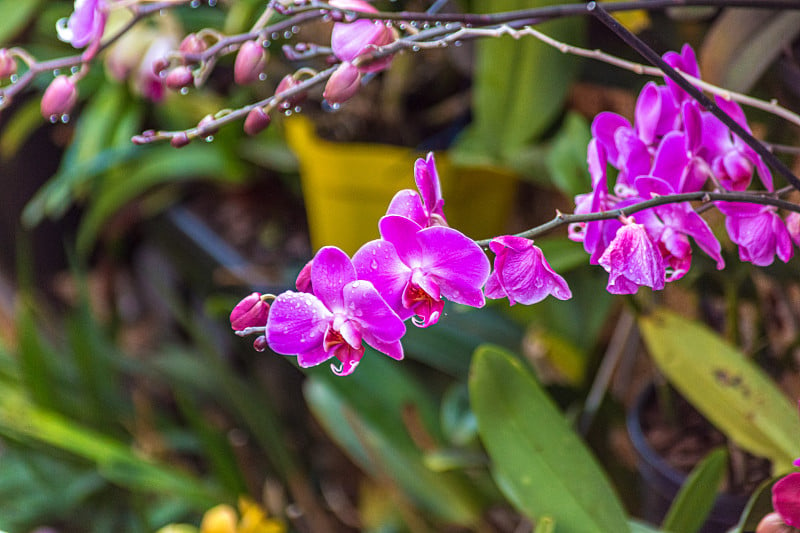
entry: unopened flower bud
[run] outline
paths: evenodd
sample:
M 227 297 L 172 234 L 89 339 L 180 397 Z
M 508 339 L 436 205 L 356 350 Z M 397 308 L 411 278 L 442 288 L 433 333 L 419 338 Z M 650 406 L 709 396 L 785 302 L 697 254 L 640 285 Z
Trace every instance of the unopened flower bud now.
M 187 133 L 181 132 L 172 137 L 170 140 L 171 145 L 176 148 L 180 148 L 188 145 L 191 141 Z
M 794 212 L 790 212 L 786 217 L 785 221 L 787 229 L 792 240 L 800 248 L 800 213 Z
M 170 62 L 166 57 L 162 57 L 155 59 L 152 63 L 152 71 L 154 75 L 158 76 L 170 66 Z
M 311 275 L 313 260 L 311 260 L 303 267 L 299 273 L 295 284 L 298 291 L 308 293 L 313 293 L 313 288 L 311 279 Z
M 184 38 L 179 47 L 179 52 L 186 54 L 199 54 L 205 51 L 207 48 L 205 41 L 199 37 L 195 33 L 191 33 Z
M 307 97 L 307 92 L 301 91 L 286 98 L 281 101 L 280 106 L 285 109 L 287 109 L 303 103 Z M 296 87 L 300 82 L 295 79 L 292 75 L 286 75 L 279 83 L 275 91 L 275 95 L 278 96 L 287 91 Z
M 245 133 L 248 135 L 253 136 L 259 133 L 268 127 L 271 122 L 271 116 L 261 107 L 256 107 L 249 112 L 245 120 L 243 128 Z
M 344 62 L 336 69 L 327 82 L 322 96 L 331 104 L 340 104 L 348 100 L 354 96 L 360 87 L 361 75 L 357 67 L 348 62 Z
M 774 512 L 766 515 L 759 523 L 754 533 L 793 533 L 798 530 L 786 524 L 780 514 Z
M 171 70 L 165 80 L 167 87 L 177 90 L 190 86 L 194 83 L 194 76 L 192 71 L 188 66 L 182 65 Z
M 3 48 L 4 49 L 0 49 L 0 78 L 6 78 L 16 73 L 17 69 L 17 64 L 15 59 L 7 49 Z
M 254 349 L 259 352 L 264 352 L 268 348 L 268 344 L 265 336 L 261 335 L 256 338 L 253 343 Z
M 253 327 L 265 327 L 267 322 L 270 307 L 268 303 L 263 300 L 261 293 L 254 292 L 240 301 L 231 312 L 230 319 L 231 326 L 234 331 L 241 331 Z
M 267 56 L 264 50 L 260 44 L 256 41 L 248 41 L 242 44 L 236 57 L 234 67 L 234 79 L 236 83 L 242 85 L 252 83 L 259 80 L 262 73 L 266 65 Z
M 74 82 L 71 78 L 65 75 L 60 75 L 53 80 L 45 91 L 41 103 L 41 112 L 44 117 L 48 119 L 55 116 L 61 116 L 70 112 L 74 106 L 77 100 L 78 92 Z
M 197 128 L 203 130 L 204 135 L 211 135 L 215 134 L 218 130 L 216 126 L 208 127 L 216 120 L 214 116 L 210 114 L 206 114 L 197 124 Z

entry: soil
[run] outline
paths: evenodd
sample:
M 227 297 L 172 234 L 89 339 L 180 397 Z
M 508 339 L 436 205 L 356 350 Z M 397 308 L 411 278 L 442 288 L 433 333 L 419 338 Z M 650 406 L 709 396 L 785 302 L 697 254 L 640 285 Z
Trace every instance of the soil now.
M 730 458 L 728 472 L 723 485 L 723 492 L 734 494 L 751 494 L 762 482 L 770 477 L 770 462 L 766 459 L 754 456 L 736 447 L 718 430 L 682 397 L 673 391 L 674 420 L 670 420 L 665 417 L 665 411 L 654 400 L 644 409 L 642 426 L 646 439 L 655 452 L 662 457 L 676 470 L 688 474 L 710 451 L 720 446 L 727 446 Z

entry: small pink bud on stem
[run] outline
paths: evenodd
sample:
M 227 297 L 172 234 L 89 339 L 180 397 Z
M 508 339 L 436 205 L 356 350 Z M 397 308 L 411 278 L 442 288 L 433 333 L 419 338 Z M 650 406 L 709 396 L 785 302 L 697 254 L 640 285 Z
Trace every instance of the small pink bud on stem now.
M 322 96 L 331 104 L 341 104 L 353 97 L 360 87 L 361 75 L 357 67 L 348 62 L 344 62 L 336 69 L 327 82 Z
M 192 71 L 188 66 L 180 65 L 170 71 L 165 80 L 165 83 L 170 89 L 177 90 L 193 85 L 194 81 L 194 76 Z
M 4 49 L 0 49 L 0 78 L 7 78 L 16 73 L 17 71 L 17 65 L 16 61 L 11 53 L 7 49 L 3 48 Z
M 248 41 L 242 44 L 236 57 L 234 67 L 234 79 L 237 84 L 243 85 L 259 81 L 264 69 L 266 65 L 267 57 L 265 52 L 261 45 L 256 41 Z
M 179 148 L 183 147 L 189 144 L 191 140 L 186 132 L 181 132 L 171 138 L 170 143 L 174 148 Z
M 190 33 L 184 38 L 179 47 L 179 51 L 184 54 L 199 54 L 205 51 L 207 48 L 206 42 L 194 33 Z
M 307 93 L 302 91 L 282 99 L 279 105 L 282 109 L 287 109 L 301 104 L 307 99 Z M 286 75 L 280 81 L 275 91 L 275 96 L 280 97 L 282 93 L 295 88 L 300 82 L 291 75 Z
M 270 305 L 263 299 L 261 294 L 257 292 L 253 292 L 248 296 L 241 300 L 233 309 L 230 316 L 230 320 L 231 326 L 234 331 L 242 331 L 248 328 L 265 328 L 269 313 Z
M 69 113 L 77 102 L 78 92 L 74 82 L 71 77 L 64 75 L 60 75 L 55 78 L 46 89 L 41 102 L 41 113 L 44 118 L 52 120 L 53 117 L 59 117 Z
M 256 107 L 250 111 L 246 117 L 243 128 L 245 133 L 248 135 L 253 136 L 259 133 L 268 127 L 271 122 L 271 116 L 261 107 Z

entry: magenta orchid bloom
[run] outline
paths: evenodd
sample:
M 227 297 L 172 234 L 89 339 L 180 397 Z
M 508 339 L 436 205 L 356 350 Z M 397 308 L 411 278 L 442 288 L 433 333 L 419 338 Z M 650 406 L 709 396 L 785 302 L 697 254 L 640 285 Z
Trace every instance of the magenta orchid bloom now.
M 485 303 L 482 288 L 489 275 L 490 267 L 488 259 L 481 248 L 472 240 L 452 228 L 441 226 L 422 227 L 410 219 L 397 215 L 387 215 L 380 220 L 379 227 L 382 238 L 366 243 L 352 258 L 360 278 L 371 281 L 389 305 L 403 319 L 414 317 L 414 324 L 421 327 L 427 327 L 437 322 L 442 312 L 445 298 L 454 302 L 475 307 L 482 307 Z
M 784 222 L 779 216 L 775 207 L 755 204 L 728 202 L 719 202 L 715 205 L 726 217 L 725 225 L 732 242 L 738 245 L 740 259 L 758 266 L 767 266 L 773 263 L 776 254 L 786 264 L 794 254 L 793 243 L 790 234 Z
M 552 269 L 539 247 L 535 246 L 532 240 L 514 236 L 501 236 L 493 239 L 489 245 L 492 252 L 496 254 L 493 271 L 486 284 L 485 293 L 487 298 L 498 299 L 507 297 L 511 306 L 518 302 L 527 305 L 536 303 L 551 295 L 561 300 L 571 299 L 572 294 L 565 280 Z
M 702 153 L 705 159 L 709 161 L 714 174 L 721 185 L 727 189 L 739 191 L 747 189 L 751 182 L 754 168 L 756 169 L 762 183 L 767 190 L 773 190 L 773 183 L 772 176 L 768 168 L 759 155 L 749 146 L 737 136 L 733 135 L 727 127 L 718 119 L 709 113 L 702 113 Z M 743 111 L 737 103 L 715 96 L 715 103 L 747 131 L 751 131 L 748 125 Z
M 334 24 L 331 36 L 331 45 L 334 55 L 343 62 L 354 63 L 361 72 L 378 72 L 388 67 L 393 57 L 388 56 L 363 64 L 359 64 L 356 59 L 369 53 L 379 47 L 390 44 L 396 40 L 397 36 L 394 30 L 382 22 L 362 19 L 347 23 L 343 22 Z M 330 4 L 336 8 L 371 13 L 378 12 L 372 5 L 362 0 L 331 0 Z
M 635 223 L 632 217 L 622 220 L 623 225 L 617 232 L 616 236 L 597 262 L 609 273 L 608 291 L 613 294 L 633 294 L 637 291 L 639 286 L 648 286 L 656 290 L 662 290 L 665 285 L 665 269 L 661 254 L 649 236 L 643 225 Z
M 793 472 L 784 477 L 773 485 L 772 490 L 772 496 L 773 508 L 781 517 L 786 524 L 796 528 L 800 528 L 800 472 Z M 795 466 L 800 466 L 800 459 L 794 461 Z
M 83 58 L 87 60 L 92 58 L 99 47 L 108 15 L 106 2 L 102 0 L 75 0 L 73 12 L 68 20 L 63 19 L 59 21 L 56 28 L 60 40 L 71 43 L 74 48 L 82 48 L 90 45 L 86 53 L 89 57 Z
M 441 187 L 432 151 L 425 159 L 420 158 L 415 161 L 415 181 L 420 194 L 409 189 L 400 191 L 394 196 L 387 210 L 387 215 L 399 215 L 411 219 L 423 228 L 433 226 L 448 226 L 443 210 L 444 202 L 442 196 Z
M 267 343 L 273 351 L 286 355 L 297 355 L 299 365 L 304 368 L 318 365 L 334 357 L 341 363 L 339 367 L 330 365 L 336 375 L 347 375 L 353 372 L 365 353 L 364 343 L 396 360 L 404 358 L 400 340 L 405 333 L 404 323 L 389 307 L 369 281 L 357 279 L 356 270 L 344 251 L 334 247 L 321 248 L 313 260 L 310 276 L 314 293 L 287 291 L 278 296 L 271 306 L 266 329 Z

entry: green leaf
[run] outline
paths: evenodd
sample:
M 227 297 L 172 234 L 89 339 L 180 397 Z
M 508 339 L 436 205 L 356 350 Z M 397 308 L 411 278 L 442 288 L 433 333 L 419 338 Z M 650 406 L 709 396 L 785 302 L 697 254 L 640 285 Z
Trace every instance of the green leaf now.
M 627 519 L 620 502 L 597 462 L 543 389 L 515 358 L 495 347 L 485 346 L 478 349 L 474 355 L 469 383 L 472 403 L 478 421 L 479 433 L 492 461 L 493 474 L 499 486 L 514 506 L 534 521 L 546 516 L 552 517 L 558 525 L 558 531 L 564 533 L 604 533 L 629 531 Z
M 442 520 L 465 525 L 475 524 L 480 515 L 482 503 L 471 482 L 459 472 L 436 472 L 425 465 L 424 455 L 410 435 L 408 417 L 411 412 L 413 429 L 438 442 L 439 437 L 435 422 L 435 406 L 426 391 L 406 374 L 402 367 L 373 350 L 368 350 L 357 371 L 347 378 L 334 377 L 327 368 L 323 368 L 307 381 L 304 389 L 305 397 L 312 412 L 329 434 L 352 459 L 368 472 L 382 480 L 392 480 L 418 505 L 426 509 Z
M 662 530 L 655 528 L 649 524 L 646 524 L 637 520 L 629 520 L 628 525 L 629 523 L 631 533 L 660 533 Z
M 554 533 L 556 530 L 556 526 L 555 522 L 551 517 L 547 516 L 543 516 L 537 521 L 536 526 L 534 533 Z
M 34 440 L 66 451 L 95 463 L 100 474 L 110 481 L 132 489 L 172 496 L 178 495 L 194 503 L 200 508 L 207 508 L 227 499 L 227 495 L 214 488 L 208 487 L 193 477 L 164 464 L 160 464 L 139 457 L 128 446 L 101 433 L 87 428 L 54 412 L 33 405 L 18 391 L 6 387 L 0 397 L 0 434 L 16 440 Z
M 38 8 L 42 0 L 29 0 L 22 2 L 15 0 L 0 0 L 0 18 L 3 22 L 0 25 L 0 44 L 6 44 L 18 35 L 38 12 Z
M 714 425 L 738 445 L 751 453 L 772 460 L 774 474 L 784 473 L 792 469 L 792 460 L 800 455 L 800 426 L 796 408 L 769 377 L 738 350 L 705 326 L 664 309 L 659 309 L 652 313 L 639 317 L 639 326 L 648 349 L 659 368 L 680 393 Z
M 587 163 L 587 147 L 591 137 L 591 131 L 585 119 L 581 115 L 570 111 L 567 115 L 561 128 L 556 136 L 548 153 L 545 162 L 553 183 L 561 192 L 570 197 L 583 193 L 591 189 L 591 179 L 589 175 Z
M 26 205 L 22 215 L 23 223 L 29 227 L 34 226 L 46 217 L 59 218 L 76 198 L 86 197 L 90 190 L 90 185 L 94 179 L 118 165 L 142 155 L 144 150 L 131 144 L 128 138 L 121 142 L 116 134 L 121 125 L 128 125 L 131 121 L 131 114 L 139 113 L 134 108 L 125 112 L 129 99 L 126 87 L 116 84 L 104 84 L 89 102 L 77 121 L 73 139 L 63 156 L 58 173 L 45 184 Z M 112 145 L 111 140 L 117 141 Z
M 84 254 L 89 251 L 104 223 L 123 206 L 156 185 L 207 177 L 213 177 L 237 180 L 241 178 L 243 171 L 242 167 L 223 150 L 213 146 L 197 144 L 188 146 L 179 151 L 170 146 L 161 146 L 150 150 L 137 166 L 125 175 L 125 179 L 107 184 L 91 204 L 81 222 L 77 238 L 77 248 L 79 253 Z
M 757 487 L 747 504 L 741 516 L 740 523 L 729 533 L 740 533 L 754 531 L 761 520 L 766 514 L 773 512 L 772 495 L 772 486 L 783 477 L 781 476 L 766 480 Z
M 694 533 L 702 527 L 712 509 L 727 467 L 728 455 L 724 448 L 717 448 L 710 453 L 692 471 L 673 502 L 662 524 L 662 529 L 682 533 Z
M 473 121 L 456 150 L 459 162 L 479 164 L 512 162 L 517 152 L 527 143 L 543 134 L 559 115 L 570 84 L 577 72 L 578 60 L 567 56 L 530 35 L 515 39 L 509 36 L 480 39 L 476 44 L 475 72 L 473 80 Z M 585 21 L 580 16 L 548 22 L 537 26 L 538 30 L 558 40 L 568 39 L 572 44 L 581 44 L 584 33 Z M 509 11 L 555 4 L 556 0 L 495 0 L 481 3 L 480 7 L 488 12 Z

